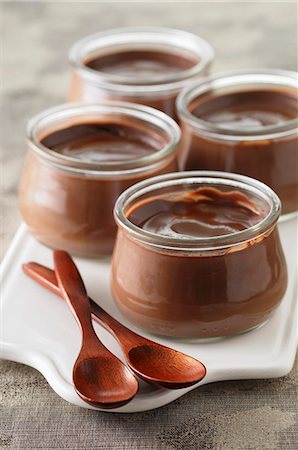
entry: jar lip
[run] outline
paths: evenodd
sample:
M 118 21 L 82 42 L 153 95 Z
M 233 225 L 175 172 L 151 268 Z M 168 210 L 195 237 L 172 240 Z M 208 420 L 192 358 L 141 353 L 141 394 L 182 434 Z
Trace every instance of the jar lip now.
M 99 103 L 67 103 L 45 110 L 34 117 L 27 123 L 27 138 L 30 148 L 43 158 L 66 171 L 105 177 L 121 175 L 130 175 L 136 173 L 146 172 L 162 162 L 166 158 L 175 152 L 180 141 L 181 133 L 178 124 L 171 118 L 164 113 L 151 107 L 125 102 L 106 101 Z M 37 136 L 39 128 L 44 126 L 57 124 L 65 120 L 75 118 L 84 115 L 88 116 L 106 114 L 112 116 L 114 113 L 152 124 L 162 131 L 166 133 L 168 140 L 167 144 L 160 149 L 147 156 L 127 161 L 119 162 L 112 162 L 104 161 L 100 163 L 96 162 L 79 160 L 56 152 L 48 148 L 41 143 Z
M 87 78 L 90 82 L 101 86 L 106 90 L 113 92 L 124 93 L 133 97 L 141 94 L 146 96 L 165 91 L 176 91 L 181 89 L 189 83 L 189 79 L 201 74 L 211 63 L 214 58 L 214 51 L 211 45 L 205 40 L 199 36 L 186 31 L 164 27 L 123 27 L 97 33 L 88 36 L 76 42 L 71 48 L 69 52 L 69 62 L 82 76 Z M 104 73 L 91 68 L 82 62 L 89 54 L 99 49 L 116 48 L 124 49 L 126 45 L 130 45 L 137 49 L 141 49 L 145 47 L 148 49 L 156 48 L 161 45 L 170 52 L 181 49 L 199 58 L 198 63 L 188 69 L 179 71 L 178 73 L 161 76 L 143 78 L 139 81 L 131 77 L 125 77 L 117 75 Z M 99 47 L 99 41 L 102 41 L 102 47 Z M 188 44 L 183 46 L 184 41 Z
M 246 176 L 233 173 L 214 171 L 187 171 L 183 172 L 175 172 L 150 178 L 135 184 L 123 192 L 117 199 L 114 209 L 114 214 L 115 220 L 118 226 L 126 230 L 132 237 L 153 247 L 165 249 L 189 252 L 196 252 L 223 249 L 239 245 L 258 237 L 273 227 L 280 215 L 281 207 L 280 199 L 271 188 L 259 181 Z M 132 223 L 126 216 L 124 211 L 128 204 L 138 198 L 142 195 L 159 188 L 181 185 L 187 183 L 192 184 L 196 183 L 213 184 L 220 184 L 234 188 L 243 188 L 260 196 L 265 200 L 270 203 L 270 209 L 267 215 L 256 224 L 244 230 L 229 234 L 209 237 L 175 238 L 145 230 Z
M 200 119 L 191 113 L 188 109 L 190 102 L 212 89 L 232 87 L 235 82 L 235 93 L 238 88 L 250 84 L 252 87 L 254 84 L 259 86 L 271 84 L 273 86 L 287 87 L 297 89 L 298 85 L 297 80 L 297 73 L 293 71 L 274 69 L 252 69 L 248 70 L 238 70 L 222 72 L 212 76 L 205 77 L 202 81 L 198 81 L 185 89 L 179 94 L 176 100 L 176 107 L 179 118 L 198 132 L 209 137 L 221 140 L 232 140 L 236 141 L 243 140 L 255 140 L 276 138 L 286 136 L 297 132 L 298 119 L 296 118 L 283 122 L 279 124 L 252 128 L 248 130 L 242 130 L 225 127 L 213 124 L 207 121 Z

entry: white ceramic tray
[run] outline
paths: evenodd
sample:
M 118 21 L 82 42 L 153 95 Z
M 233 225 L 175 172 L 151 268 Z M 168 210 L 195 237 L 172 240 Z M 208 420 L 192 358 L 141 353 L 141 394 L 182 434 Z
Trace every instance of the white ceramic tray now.
M 27 233 L 24 224 L 18 232 L 2 264 L 1 313 L 1 334 L 0 357 L 32 366 L 42 373 L 50 385 L 63 399 L 84 408 L 93 408 L 78 397 L 72 385 L 72 367 L 80 346 L 80 332 L 74 319 L 63 301 L 35 283 L 21 272 L 21 264 L 30 261 L 36 261 L 52 267 L 52 254 L 50 250 L 39 243 Z M 280 377 L 286 375 L 292 368 L 297 347 L 297 323 L 296 318 L 297 288 L 297 221 L 293 220 L 279 224 L 289 272 L 289 284 L 284 300 L 272 317 L 263 327 L 242 335 L 222 340 L 197 343 L 189 343 L 161 338 L 147 337 L 200 359 L 207 366 L 207 374 L 204 380 L 192 387 L 180 390 L 169 390 L 154 388 L 141 381 L 139 393 L 131 402 L 109 412 L 138 412 L 153 409 L 167 404 L 191 390 L 203 384 L 224 380 Z M 146 335 L 127 323 L 116 308 L 111 297 L 109 286 L 109 262 L 75 258 L 86 284 L 89 295 L 112 315 L 141 334 Z M 116 342 L 103 328 L 95 324 L 98 335 L 109 349 L 122 359 L 121 351 Z

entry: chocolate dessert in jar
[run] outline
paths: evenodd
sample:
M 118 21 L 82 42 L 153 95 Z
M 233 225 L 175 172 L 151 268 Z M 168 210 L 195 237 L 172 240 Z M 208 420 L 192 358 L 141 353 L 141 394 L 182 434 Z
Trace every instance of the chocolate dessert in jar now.
M 74 44 L 70 51 L 69 58 L 72 69 L 72 77 L 69 95 L 69 101 L 101 101 L 105 99 L 126 101 L 149 105 L 165 112 L 175 118 L 175 99 L 180 90 L 194 81 L 207 74 L 214 57 L 214 53 L 211 45 L 198 36 L 184 31 L 167 28 L 149 27 L 131 27 L 110 30 L 89 36 Z
M 239 173 L 258 179 L 271 187 L 281 199 L 283 218 L 289 217 L 288 212 L 295 216 L 298 209 L 298 148 L 297 119 L 298 115 L 297 74 L 293 72 L 277 70 L 262 70 L 264 71 L 238 72 L 228 73 L 209 78 L 183 91 L 177 100 L 177 108 L 182 130 L 182 141 L 180 163 L 180 170 L 218 170 Z
M 21 213 L 31 233 L 40 241 L 50 247 L 63 249 L 75 255 L 91 257 L 111 254 L 117 230 L 113 217 L 113 207 L 119 194 L 134 183 L 155 175 L 177 170 L 177 150 L 180 138 L 180 129 L 172 119 L 163 113 L 148 107 L 121 102 L 97 105 L 91 104 L 67 104 L 45 111 L 30 121 L 27 133 L 29 147 L 19 192 L 19 200 Z
M 228 336 L 250 330 L 266 322 L 281 301 L 287 287 L 287 269 L 276 223 L 280 214 L 280 202 L 276 194 L 263 183 L 245 176 L 219 172 L 195 171 L 162 175 L 137 184 L 124 192 L 116 202 L 114 212 L 118 230 L 112 261 L 112 291 L 117 305 L 125 317 L 140 328 L 155 334 L 183 338 L 207 338 Z

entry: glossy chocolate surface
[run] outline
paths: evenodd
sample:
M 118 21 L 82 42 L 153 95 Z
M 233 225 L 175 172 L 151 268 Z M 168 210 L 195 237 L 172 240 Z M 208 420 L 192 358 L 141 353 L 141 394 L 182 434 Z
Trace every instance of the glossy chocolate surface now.
M 151 155 L 155 151 L 161 149 L 165 142 L 159 137 L 150 134 L 144 130 L 141 132 L 127 126 L 117 124 L 85 123 L 87 124 L 75 125 L 68 128 L 55 132 L 44 138 L 41 142 L 44 146 L 66 156 L 89 162 L 122 162 L 144 157 Z
M 144 230 L 164 236 L 168 236 L 176 238 L 191 237 L 208 237 L 225 235 L 246 229 L 258 223 L 267 214 L 263 211 L 259 211 L 253 202 L 247 197 L 239 191 L 223 192 L 214 188 L 203 187 L 195 190 L 183 193 L 169 194 L 165 194 L 140 204 L 136 204 L 133 209 L 129 212 L 128 217 L 131 222 Z
M 191 56 L 178 53 L 169 53 L 158 51 L 144 49 L 140 51 L 136 50 L 132 50 L 102 55 L 86 61 L 85 64 L 88 67 L 103 73 L 110 74 L 116 74 L 125 77 L 130 77 L 135 80 L 140 81 L 140 79 L 147 77 L 174 74 L 190 68 L 197 64 L 198 60 Z
M 247 130 L 280 124 L 297 117 L 297 99 L 288 93 L 284 92 L 265 90 L 260 91 L 249 91 L 216 96 L 209 95 L 203 96 L 192 105 L 190 109 L 193 115 L 207 122 L 232 130 Z
M 187 338 L 201 338 L 227 336 L 251 329 L 266 321 L 280 302 L 285 291 L 287 283 L 287 272 L 277 228 L 273 227 L 263 235 L 246 242 L 216 250 L 207 252 L 170 251 L 165 248 L 156 248 L 132 238 L 125 229 L 119 228 L 112 263 L 112 289 L 117 305 L 128 319 L 139 327 L 151 332 L 162 335 Z M 243 193 L 235 191 L 222 191 L 216 188 L 203 187 L 192 191 L 184 191 L 161 195 L 138 202 L 128 209 L 127 216 L 132 223 L 142 229 L 161 236 L 179 239 L 183 247 L 183 239 L 219 237 L 244 230 L 262 221 L 268 215 L 268 206 L 261 207 Z

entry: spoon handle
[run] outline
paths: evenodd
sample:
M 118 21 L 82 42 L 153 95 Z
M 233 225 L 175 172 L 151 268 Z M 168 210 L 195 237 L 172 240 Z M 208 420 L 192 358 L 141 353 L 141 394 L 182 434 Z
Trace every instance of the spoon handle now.
M 124 356 L 129 366 L 133 371 L 147 382 L 159 385 L 168 388 L 179 388 L 186 387 L 198 382 L 205 376 L 206 370 L 204 365 L 195 359 L 145 338 L 130 330 L 107 314 L 102 308 L 89 298 L 89 302 L 93 316 L 102 325 L 115 336 L 122 348 Z M 37 263 L 32 262 L 23 265 L 23 269 L 25 273 L 40 284 L 59 296 L 64 297 L 58 283 L 55 273 L 50 269 Z M 186 376 L 184 372 L 186 369 L 191 373 Z M 133 355 L 133 359 L 131 359 L 131 351 L 134 351 Z M 165 361 L 165 370 L 161 370 Z M 156 376 L 152 376 L 156 371 Z
M 119 342 L 122 341 L 120 344 L 123 345 L 123 341 L 133 343 L 137 339 L 139 343 L 141 339 L 148 341 L 147 339 L 140 336 L 123 325 L 111 316 L 89 297 L 89 302 L 93 318 L 98 322 L 106 329 L 116 337 Z M 64 298 L 63 294 L 58 284 L 55 272 L 49 268 L 35 262 L 24 263 L 22 267 L 25 274 L 38 283 L 49 290 L 56 295 L 62 298 Z
M 54 250 L 54 256 L 55 274 L 57 279 L 58 285 L 64 298 L 67 302 L 82 331 L 83 337 L 83 343 L 96 335 L 91 322 L 91 309 L 86 290 L 82 279 L 75 264 L 70 256 L 67 252 L 60 250 Z

